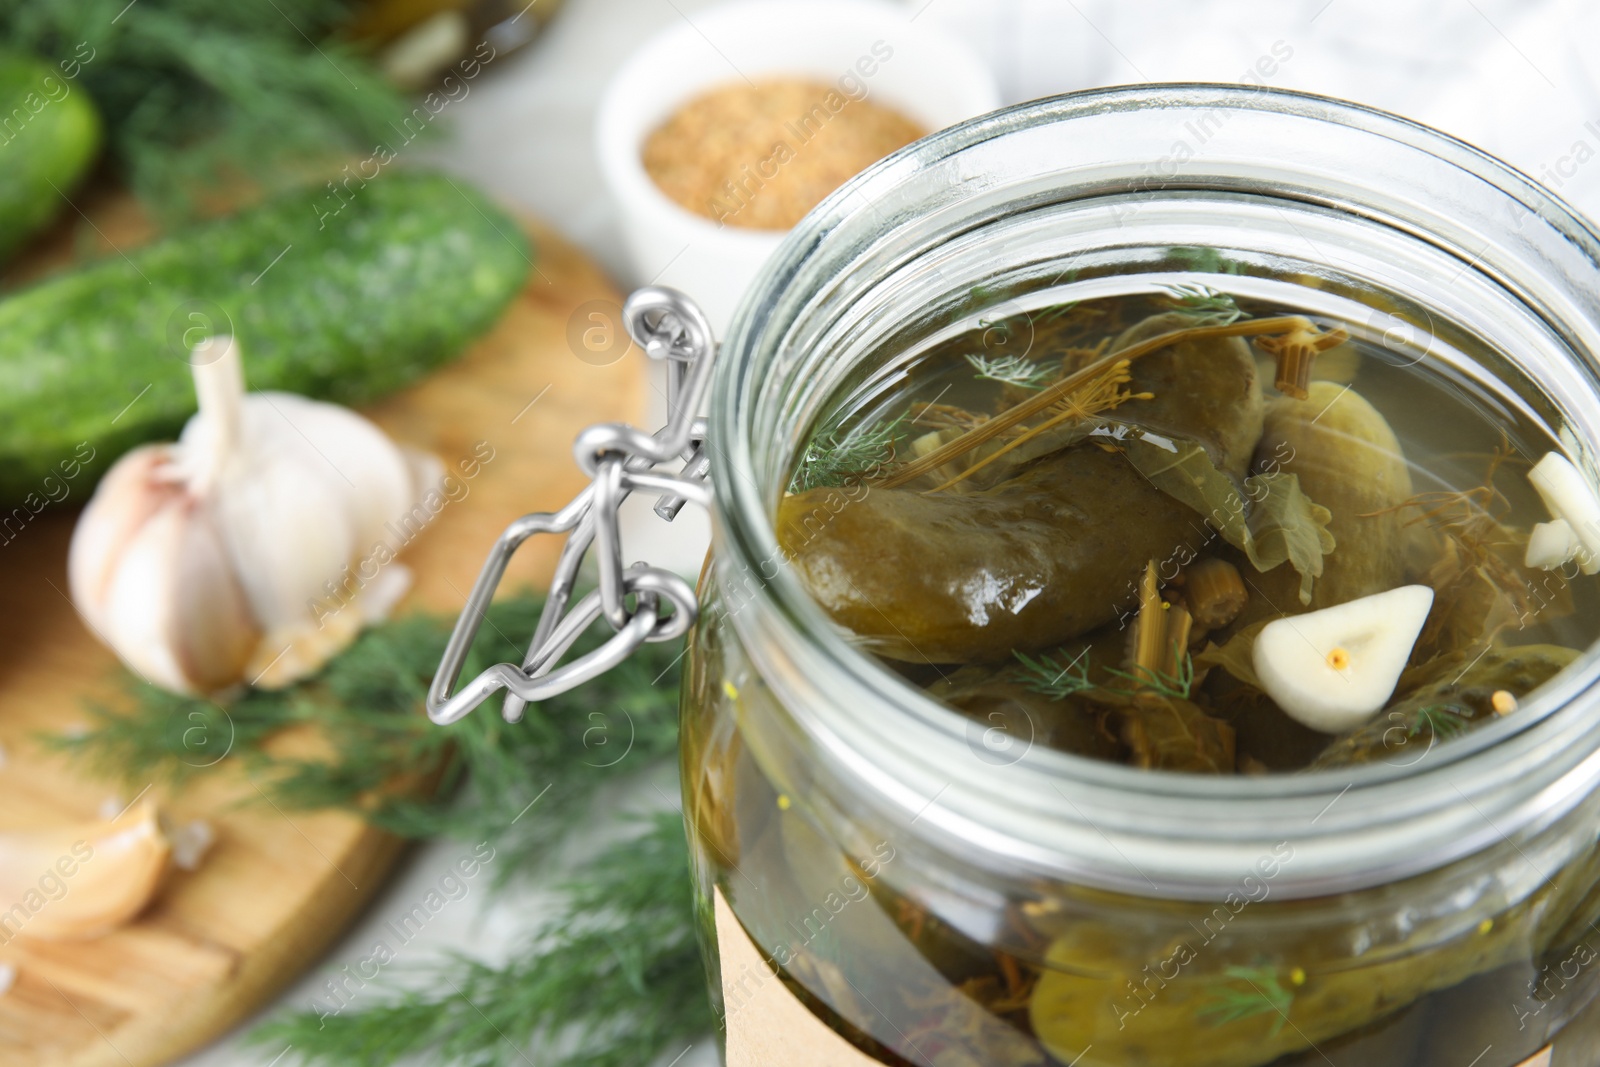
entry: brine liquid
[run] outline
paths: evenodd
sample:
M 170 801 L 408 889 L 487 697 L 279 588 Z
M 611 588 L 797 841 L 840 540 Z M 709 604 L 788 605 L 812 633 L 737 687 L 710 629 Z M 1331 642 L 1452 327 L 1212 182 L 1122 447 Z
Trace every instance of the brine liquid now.
M 780 540 L 819 601 L 862 650 L 957 712 L 1031 742 L 1159 773 L 1283 773 L 1383 761 L 1402 768 L 1458 737 L 1519 713 L 1543 683 L 1594 641 L 1600 612 L 1593 579 L 1572 559 L 1546 569 L 1524 562 L 1531 530 L 1552 517 L 1526 475 L 1557 443 L 1532 414 L 1423 336 L 1393 336 L 1368 320 L 1309 313 L 1300 331 L 1193 338 L 1089 387 L 956 455 L 975 431 L 1138 340 L 1176 330 L 1300 317 L 1296 306 L 1189 288 L 1104 296 L 970 315 L 852 380 L 817 427 L 777 517 Z M 1292 859 L 1292 842 L 1264 845 L 1261 863 L 1224 902 L 1184 903 L 950 871 L 950 858 L 917 855 L 914 828 L 879 841 L 847 812 L 817 810 L 804 782 L 778 786 L 753 757 L 739 727 L 773 696 L 708 612 L 690 654 L 683 741 L 686 793 L 704 899 L 720 890 L 780 981 L 820 1019 L 878 1063 L 926 1067 L 1518 1067 L 1553 1044 L 1554 1067 L 1600 1063 L 1600 1023 L 1589 1010 L 1600 972 L 1594 797 L 1541 838 L 1579 841 L 1568 860 L 1510 903 L 1484 894 L 1495 863 L 1528 864 L 1541 839 L 1490 849 L 1484 874 L 1449 869 L 1340 899 L 1280 900 L 1272 880 Z M 1389 701 L 1368 721 L 1337 732 L 1308 728 L 1251 683 L 1251 628 L 1405 585 L 1427 585 L 1436 600 Z M 1184 460 L 1195 484 L 1242 502 L 1242 522 L 1260 536 L 1243 549 L 1184 501 L 1161 456 Z M 1303 402 L 1281 395 L 1277 346 L 1338 336 L 1312 360 Z M 1143 628 L 1182 614 L 1188 623 L 1160 632 Z M 728 1003 L 728 1027 L 753 1024 Z M 1231 570 L 1245 594 L 1227 596 Z
M 1591 1067 L 1600 1061 L 1600 939 L 1591 925 L 1600 909 L 1592 891 L 1600 861 L 1591 848 L 1529 900 L 1503 912 L 1471 915 L 1460 937 L 1432 943 L 1427 922 L 1414 917 L 1412 950 L 1396 924 L 1344 917 L 1328 902 L 1304 902 L 1321 920 L 1294 915 L 1300 905 L 1253 894 L 1245 906 L 1137 902 L 1062 885 L 1007 902 L 980 920 L 994 929 L 981 940 L 951 922 L 979 920 L 971 902 L 920 884 L 910 870 L 919 862 L 903 840 L 868 841 L 844 853 L 806 816 L 802 800 L 775 790 L 737 740 L 713 760 L 720 781 L 735 785 L 725 807 L 699 809 L 695 844 L 703 879 L 720 887 L 775 977 L 815 1015 L 874 1062 L 906 1067 L 1512 1067 L 1554 1045 L 1553 1067 Z M 734 975 L 735 995 L 723 1006 L 729 1028 L 763 1025 L 746 998 L 750 983 Z M 1414 882 L 1390 889 L 1403 928 L 1407 897 L 1427 890 Z M 685 769 L 711 754 L 686 737 Z
M 844 398 L 815 432 L 779 514 L 780 539 L 815 595 L 858 644 L 912 683 L 964 714 L 1080 755 L 1166 771 L 1258 773 L 1412 758 L 1400 748 L 1444 743 L 1504 717 L 1597 637 L 1600 579 L 1581 573 L 1582 557 L 1530 567 L 1524 560 L 1534 528 L 1555 518 L 1528 481 L 1533 464 L 1561 447 L 1527 411 L 1437 356 L 1438 341 L 1205 290 L 1175 290 L 1040 307 L 949 327 L 886 376 Z M 1420 633 L 1385 636 L 1409 662 L 1386 704 L 1330 725 L 1279 705 L 1256 678 L 1253 641 L 1267 623 L 1405 587 L 1431 589 L 1434 602 Z M 1276 389 L 1285 345 L 1309 338 L 1327 346 L 1310 354 L 1300 400 Z M 1146 573 L 1174 622 L 1136 653 Z M 1195 334 L 1130 362 L 1121 381 L 1092 372 L 1143 340 Z M 1088 375 L 1083 385 L 1035 412 L 1023 409 L 1060 382 Z

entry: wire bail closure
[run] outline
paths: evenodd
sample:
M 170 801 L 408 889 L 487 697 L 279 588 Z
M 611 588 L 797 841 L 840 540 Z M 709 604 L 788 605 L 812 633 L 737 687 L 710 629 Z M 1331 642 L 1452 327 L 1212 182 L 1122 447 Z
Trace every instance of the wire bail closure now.
M 429 718 L 438 725 L 455 723 L 497 692 L 506 690 L 502 714 L 507 723 L 521 721 L 526 704 L 563 693 L 616 667 L 644 643 L 672 640 L 686 633 L 699 615 L 694 589 L 675 573 L 640 562 L 624 565 L 618 508 L 635 490 L 657 494 L 656 515 L 671 522 L 687 501 L 709 508 L 712 499 L 704 419 L 696 416 L 707 391 L 715 345 L 709 321 L 693 300 L 667 287 L 646 287 L 631 294 L 623 308 L 624 327 L 651 359 L 668 361 L 668 419 L 654 435 L 623 423 L 600 423 L 585 428 L 576 438 L 573 456 L 593 482 L 559 512 L 526 514 L 509 525 L 494 544 L 452 633 L 426 699 Z M 540 533 L 568 534 L 536 630 L 522 665 L 501 662 L 485 670 L 452 695 L 486 611 L 513 555 L 526 540 Z M 602 616 L 616 633 L 600 647 L 563 665 L 559 661 L 583 632 Z M 578 572 L 592 545 L 597 552 L 598 588 L 571 604 Z M 676 473 L 659 468 L 682 461 Z

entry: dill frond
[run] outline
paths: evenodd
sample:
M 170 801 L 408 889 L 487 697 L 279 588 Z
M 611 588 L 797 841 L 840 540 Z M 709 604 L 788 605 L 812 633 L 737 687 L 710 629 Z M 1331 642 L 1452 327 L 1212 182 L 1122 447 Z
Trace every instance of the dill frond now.
M 1124 388 L 1131 380 L 1128 360 L 1118 360 L 1104 367 L 1081 383 L 1078 389 L 1062 393 L 1045 410 L 1045 419 L 1031 426 L 1019 427 L 1013 435 L 1009 426 L 1000 427 L 992 436 L 1004 434 L 1011 438 L 1006 444 L 928 492 L 943 492 L 1030 441 L 1038 435 L 1070 421 L 1081 421 L 1118 407 L 1130 400 L 1152 398 L 1151 393 L 1133 393 Z M 1063 383 L 1054 381 L 1048 388 L 1052 390 Z
M 1020 651 L 1013 651 L 1013 655 L 1020 662 L 1019 680 L 1025 688 L 1055 700 L 1064 700 L 1097 687 L 1089 679 L 1089 658 L 1086 650 L 1074 660 L 1064 665 L 1045 653 L 1033 658 Z
M 1216 323 L 1200 320 L 1194 325 L 1154 336 L 1096 359 L 930 453 L 896 466 L 895 472 L 875 484 L 880 488 L 897 488 L 945 465 L 996 437 L 1009 434 L 1033 417 L 1054 411 L 1057 416 L 1042 424 L 1023 428 L 1011 447 L 1075 414 L 1071 407 L 1073 395 L 1086 388 L 1096 389 L 1120 374 L 1126 377 L 1131 361 L 1181 341 L 1220 337 L 1255 336 L 1299 328 L 1306 320 L 1297 316 L 1276 316 L 1244 322 Z M 1121 393 L 1117 402 L 1146 395 Z M 1064 401 L 1069 405 L 1065 414 L 1061 410 Z
M 992 381 L 1031 390 L 1041 389 L 1060 376 L 1061 367 L 1042 364 L 1025 356 L 1009 355 L 992 359 L 986 356 L 969 354 L 964 358 L 976 370 L 975 379 L 982 381 Z
M 789 492 L 796 493 L 816 488 L 841 486 L 853 479 L 868 477 L 893 462 L 899 442 L 905 433 L 906 416 L 902 415 L 879 424 L 846 431 L 835 425 L 818 430 L 807 444 L 791 478 Z
M 408 139 L 396 130 L 411 112 L 403 97 L 381 77 L 367 58 L 335 38 L 354 6 L 349 0 L 278 0 L 274 3 L 213 4 L 200 0 L 142 0 L 129 11 L 125 0 L 52 0 L 48 3 L 0 3 L 0 37 L 9 49 L 32 52 L 48 60 L 85 59 L 80 44 L 92 48 L 74 87 L 87 91 L 105 120 L 112 162 L 143 200 L 169 221 L 193 216 L 211 191 L 243 181 L 271 188 L 305 180 L 306 174 L 352 153 L 370 154 L 377 142 L 399 147 Z
M 1224 274 L 1235 275 L 1239 273 L 1239 263 L 1224 256 L 1219 249 L 1208 246 L 1172 246 L 1167 249 L 1168 257 L 1190 272 L 1204 274 Z
M 1250 316 L 1237 306 L 1234 296 L 1197 283 L 1182 283 L 1161 286 L 1169 294 L 1168 300 L 1175 310 L 1191 314 L 1211 325 L 1228 325 Z
M 613 671 L 568 694 L 528 707 L 523 723 L 507 724 L 490 707 L 446 727 L 433 725 L 423 712 L 424 695 L 447 638 L 449 621 L 415 614 L 369 629 L 315 677 L 278 692 L 251 690 L 227 704 L 177 696 L 140 684 L 131 685 L 126 708 L 91 707 L 88 731 L 42 736 L 42 744 L 76 758 L 94 771 L 136 788 L 155 778 L 179 787 L 220 767 L 242 766 L 277 805 L 304 810 L 335 808 L 356 811 L 377 825 L 406 838 L 446 836 L 473 841 L 492 839 L 509 861 L 494 865 L 497 879 L 511 875 L 521 862 L 541 856 L 599 788 L 675 751 L 679 644 L 646 645 Z M 520 662 L 524 650 L 507 636 L 532 634 L 542 605 L 537 598 L 524 594 L 493 604 L 465 672 L 470 676 L 492 662 Z M 327 741 L 326 757 L 271 754 L 261 743 L 282 728 L 313 724 Z M 591 631 L 574 646 L 576 654 L 596 646 L 610 634 L 604 628 Z M 427 795 L 403 787 L 437 774 L 438 788 Z M 517 818 L 537 798 L 537 817 Z
M 459 957 L 418 965 L 396 978 L 385 1000 L 375 1006 L 342 1013 L 295 1012 L 269 1022 L 249 1035 L 252 1043 L 268 1050 L 288 1045 L 288 1061 L 309 1065 L 384 1067 L 422 1054 L 432 1064 L 480 1067 L 523 1067 L 531 1044 L 573 1047 L 559 1059 L 563 1067 L 639 1067 L 702 1038 L 716 1027 L 694 927 L 694 891 L 683 827 L 676 812 L 651 818 L 644 831 L 606 850 L 564 887 L 565 905 L 499 967 Z
M 1130 682 L 1139 690 L 1152 691 L 1172 699 L 1188 699 L 1192 689 L 1195 673 L 1192 656 L 1186 651 L 1177 652 L 1177 667 L 1172 671 L 1135 664 L 1132 672 L 1107 667 L 1107 673 Z
M 1079 306 L 1080 301 L 1066 301 L 1061 303 L 1042 308 L 1032 314 L 1031 321 L 1036 326 L 1043 326 L 1052 324 L 1064 318 L 1076 310 Z
M 1415 719 L 1407 730 L 1407 738 L 1416 738 L 1426 730 L 1435 741 L 1446 741 L 1463 735 L 1469 730 L 1471 723 L 1468 713 L 1456 705 L 1446 704 L 1427 705 L 1417 711 Z
M 1275 1036 L 1283 1027 L 1295 995 L 1283 987 L 1275 967 L 1267 966 L 1245 967 L 1232 966 L 1223 971 L 1227 980 L 1235 983 L 1242 982 L 1249 988 L 1243 989 L 1220 981 L 1212 987 L 1212 999 L 1199 1009 L 1199 1016 L 1215 1027 L 1269 1013 L 1275 1016 L 1271 1034 Z

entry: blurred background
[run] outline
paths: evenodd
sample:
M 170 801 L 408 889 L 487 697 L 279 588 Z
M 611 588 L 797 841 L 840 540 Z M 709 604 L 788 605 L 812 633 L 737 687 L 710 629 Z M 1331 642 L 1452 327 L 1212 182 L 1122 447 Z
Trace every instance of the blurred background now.
M 699 966 L 686 915 L 656 940 L 643 988 L 549 924 L 565 921 L 621 885 L 591 863 L 634 827 L 620 813 L 672 809 L 675 657 L 546 712 L 555 727 L 439 738 L 415 724 L 446 620 L 461 605 L 485 551 L 516 514 L 561 506 L 584 482 L 571 465 L 570 442 L 590 422 L 621 419 L 654 428 L 666 409 L 660 368 L 651 368 L 621 330 L 620 301 L 633 286 L 671 283 L 704 304 L 723 330 L 746 284 L 797 217 L 848 176 L 915 137 L 1001 105 L 1110 84 L 1204 80 L 1322 93 L 1378 107 L 1442 129 L 1520 168 L 1586 213 L 1600 214 L 1600 9 L 1581 0 L 0 0 L 0 1065 L 555 1062 L 619 1025 L 628 1039 L 571 1062 L 705 1065 L 716 1061 L 698 993 L 689 1003 L 650 1000 Z M 645 507 L 629 504 L 629 554 L 698 573 L 709 535 L 694 509 L 663 527 Z M 537 986 L 539 974 L 623 990 L 620 1003 L 585 1014 Z M 557 548 L 529 547 L 513 580 L 537 588 Z M 506 604 L 501 659 L 531 624 L 530 600 Z M 623 945 L 656 928 L 632 912 L 608 936 Z M 97 859 L 64 863 L 78 841 L 99 843 Z M 602 897 L 559 890 L 571 871 Z

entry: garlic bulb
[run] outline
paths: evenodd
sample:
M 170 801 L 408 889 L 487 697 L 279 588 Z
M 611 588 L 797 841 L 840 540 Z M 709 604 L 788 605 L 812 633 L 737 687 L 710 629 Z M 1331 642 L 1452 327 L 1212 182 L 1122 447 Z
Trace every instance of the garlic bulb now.
M 104 477 L 78 522 L 68 558 L 72 597 L 89 626 L 134 670 L 155 684 L 182 693 L 212 693 L 243 682 L 274 689 L 313 672 L 352 640 L 362 625 L 383 618 L 409 586 L 409 571 L 393 561 L 397 530 L 409 536 L 433 514 L 417 502 L 442 470 L 433 458 L 407 455 L 368 420 L 339 406 L 282 393 L 245 394 L 238 344 L 223 336 L 196 348 L 192 362 L 199 407 L 175 444 L 145 445 L 123 456 Z

